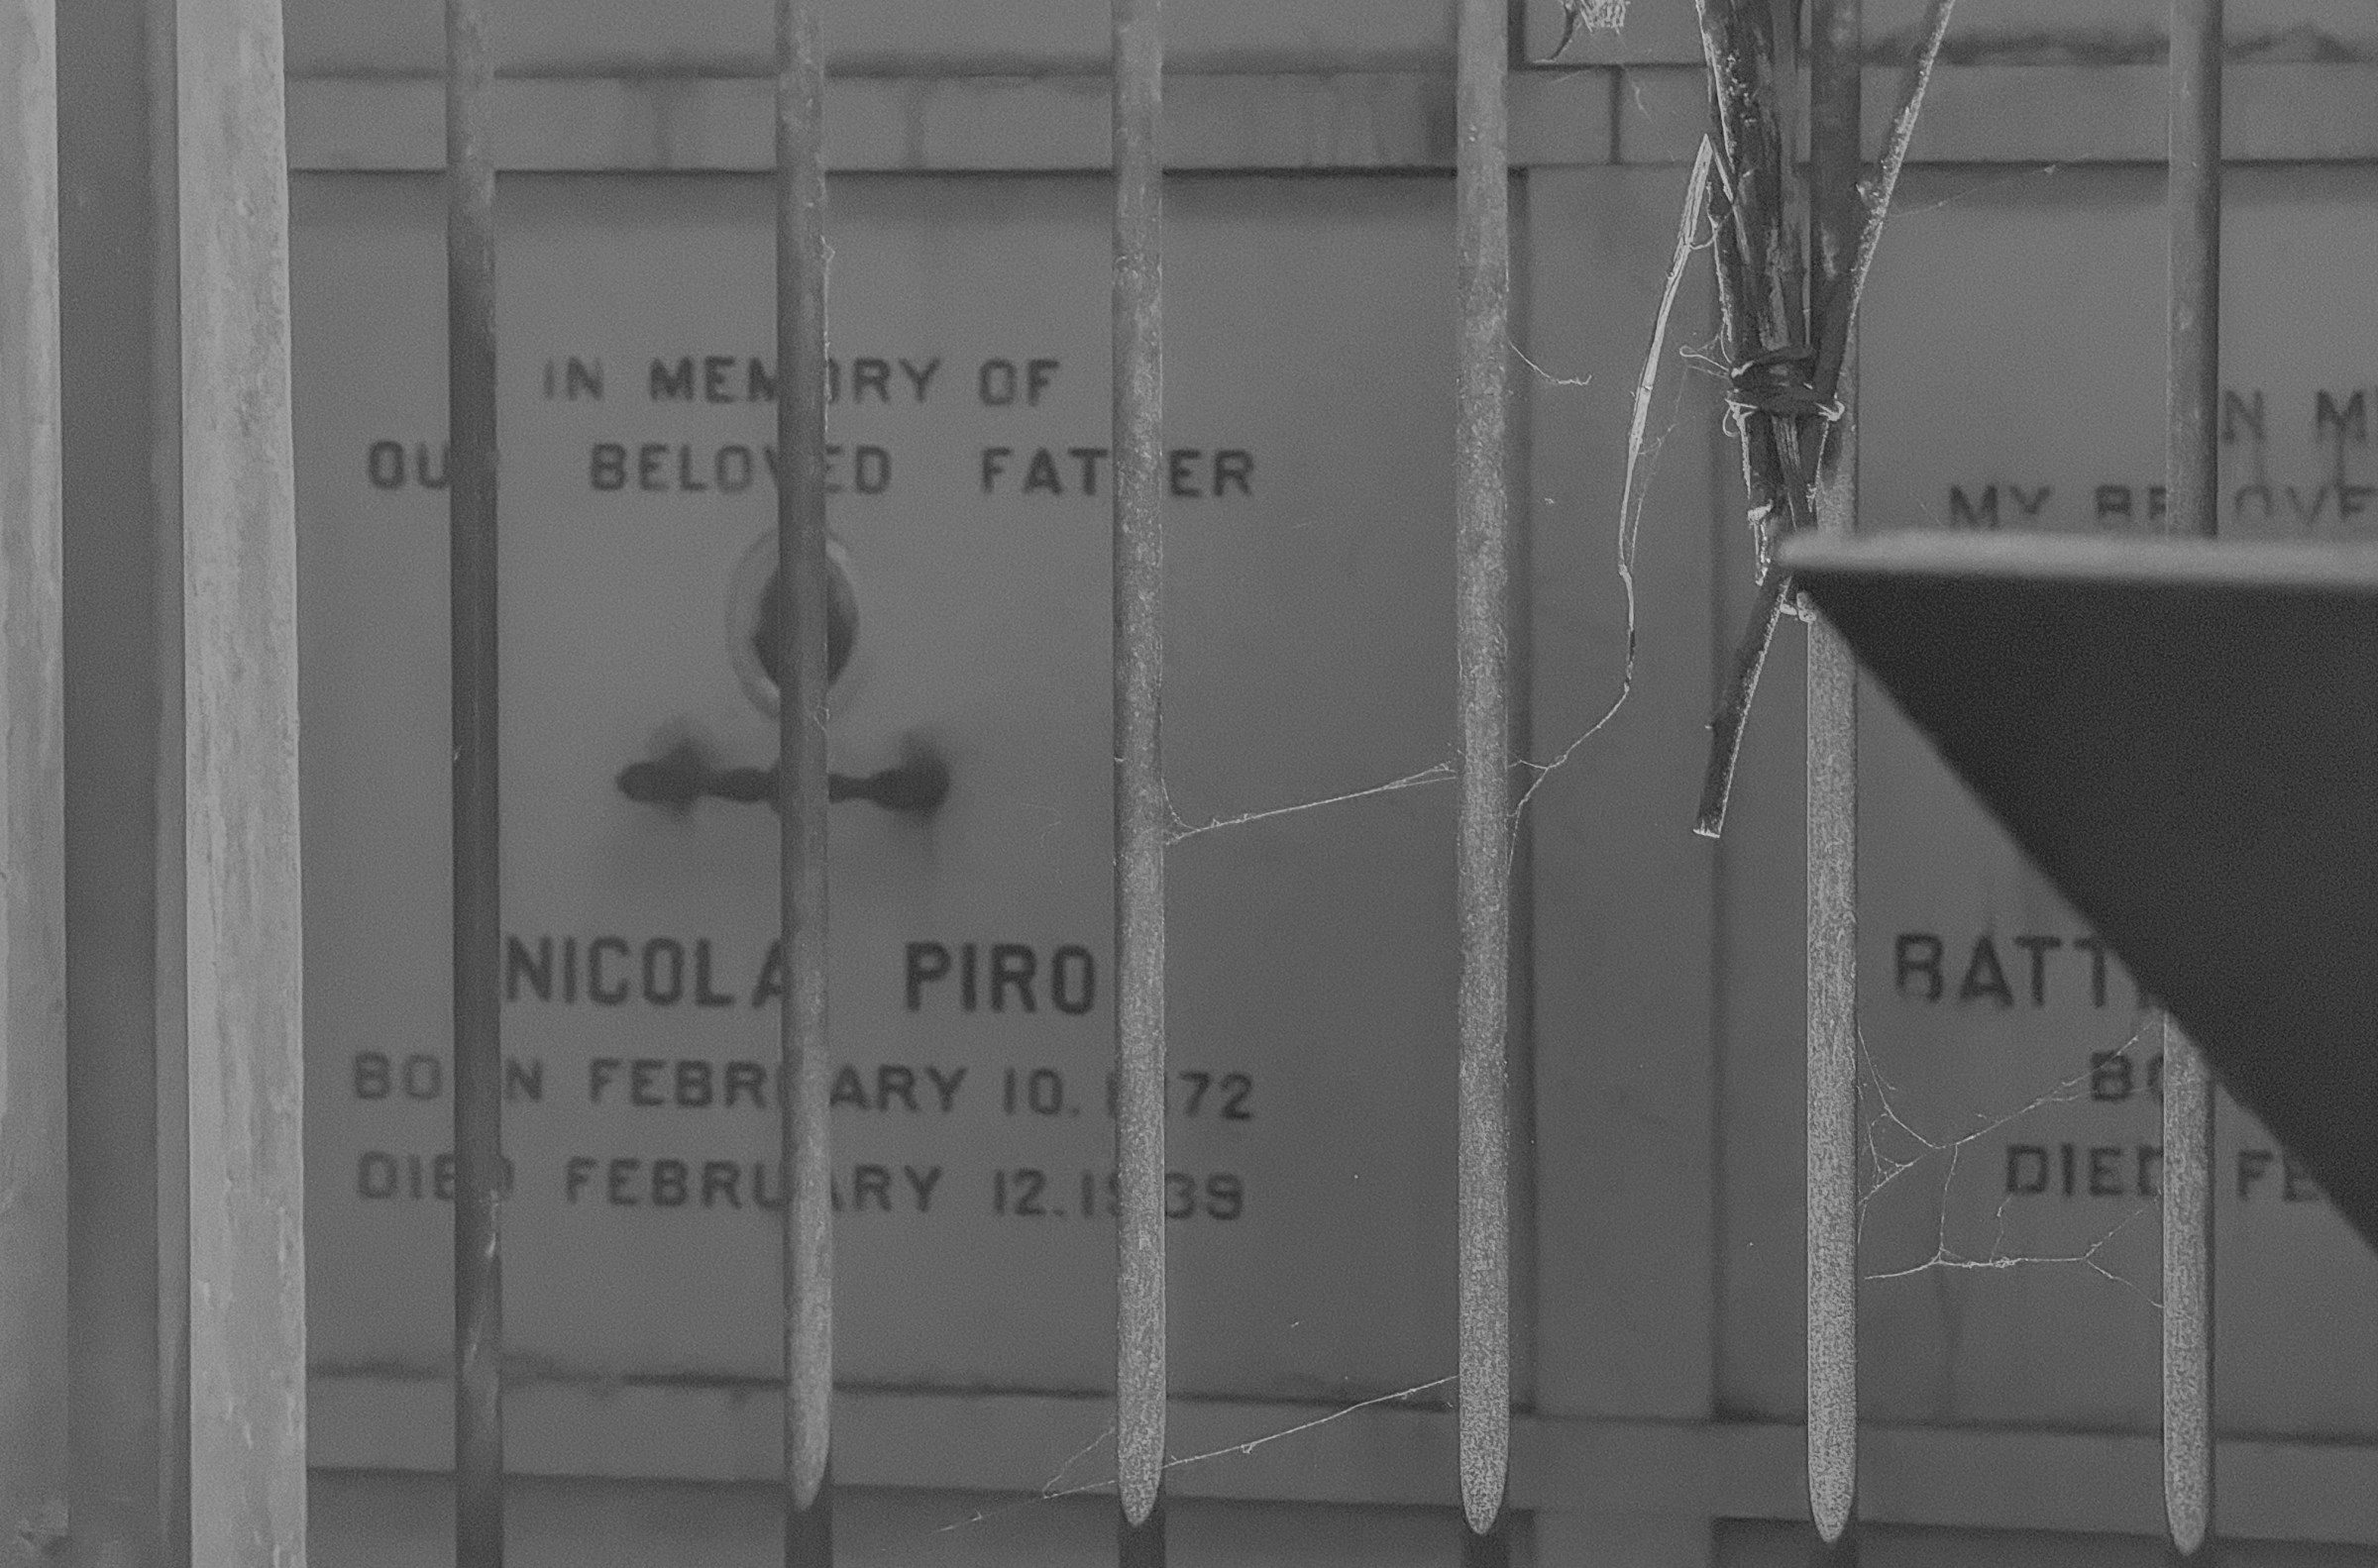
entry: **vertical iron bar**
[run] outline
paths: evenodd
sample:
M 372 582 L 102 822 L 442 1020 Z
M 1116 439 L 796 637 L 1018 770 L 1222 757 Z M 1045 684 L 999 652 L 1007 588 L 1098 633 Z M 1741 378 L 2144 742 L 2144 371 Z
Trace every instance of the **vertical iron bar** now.
M 2219 288 L 2222 0 L 2172 0 L 2170 144 L 2168 201 L 2170 221 L 2170 357 L 2169 364 L 2168 527 L 2175 533 L 2214 537 L 2218 531 L 2217 444 Z
M 144 1568 L 175 1559 L 186 1460 L 186 1166 L 180 1158 L 187 1101 L 179 1065 L 182 1026 L 181 441 L 177 102 L 174 0 L 65 5 L 56 8 L 64 876 L 67 1076 L 69 1511 L 77 1559 Z
M 1516 766 L 1511 771 L 1509 976 L 1506 1011 L 1509 1140 L 1519 1152 L 1509 1169 L 1511 1332 L 1511 1400 L 1522 1410 L 1534 1401 L 1541 1336 L 1538 1170 L 1531 1154 L 1537 1141 L 1536 1015 L 1536 836 L 1532 819 L 1521 808 L 1537 780 Z M 1527 499 L 1533 460 L 1529 383 L 1514 376 L 1508 428 L 1505 494 L 1518 498 L 1512 506 L 1508 578 L 1513 585 L 1506 620 L 1508 663 L 1510 667 L 1508 752 L 1515 759 L 1535 756 L 1535 608 L 1532 594 L 1535 525 Z M 1513 255 L 1531 257 L 1529 178 L 1524 168 L 1515 172 L 1508 186 L 1514 209 L 1508 234 Z M 1532 336 L 1532 270 L 1523 263 L 1513 270 L 1510 315 L 1512 344 L 1521 346 Z M 1506 1514 L 1500 1534 L 1531 1527 L 1533 1521 Z
M 2168 195 L 2169 224 L 2168 525 L 2175 533 L 2214 536 L 2218 524 L 2217 455 L 2222 25 L 2222 0 L 2172 0 Z M 2202 1561 L 2211 1555 L 2213 1535 L 2213 1218 L 2211 1174 L 2215 1098 L 2208 1066 L 2175 1023 L 2164 1014 L 2163 1190 L 2163 1476 L 2169 1542 L 2179 1559 Z
M 303 1156 L 297 730 L 295 501 L 290 408 L 287 188 L 279 0 L 180 0 L 179 53 L 183 303 L 185 764 L 191 1443 L 188 1527 L 192 1563 L 300 1563 L 306 1527 Z
M 2171 530 L 2213 537 L 2218 522 L 2217 457 L 2222 0 L 2172 0 L 2169 184 L 2170 261 L 2167 481 Z M 2159 1020 L 2164 1038 L 2163 1333 L 2164 1492 L 2171 1545 L 2179 1558 L 2196 1561 L 2210 1554 L 2213 1531 L 2213 1220 L 2211 1172 L 2215 1098 L 2208 1067 L 2168 1014 Z
M 780 909 L 787 987 L 779 1021 L 783 1083 L 781 1144 L 786 1191 L 783 1220 L 783 1288 L 785 1560 L 788 1568 L 822 1568 L 831 1561 L 832 1240 L 829 1175 L 827 996 L 827 642 L 828 565 L 825 546 L 824 459 L 826 426 L 827 286 L 823 228 L 826 196 L 821 154 L 823 67 L 816 0 L 778 0 L 776 100 L 778 442 L 785 477 L 778 489 L 778 557 L 785 614 L 778 619 Z
M 1481 1536 L 1496 1526 L 1507 1489 L 1510 1396 L 1508 1035 L 1511 831 L 1508 611 L 1511 541 L 1507 485 L 1510 301 L 1506 72 L 1508 10 L 1502 0 L 1462 0 L 1458 33 L 1457 285 L 1459 311 L 1456 473 L 1458 689 L 1461 790 L 1459 808 L 1458 914 L 1461 964 L 1458 1004 L 1459 1426 L 1460 1495 L 1468 1528 Z
M 1118 1362 L 1119 1560 L 1129 1568 L 1153 1568 L 1165 1559 L 1162 1496 L 1166 1408 L 1165 1066 L 1165 810 L 1161 776 L 1163 335 L 1162 330 L 1161 0 L 1114 0 L 1112 12 L 1114 211 L 1111 338 L 1115 481 L 1113 518 L 1115 822 L 1115 935 L 1117 963 Z
M 1857 681 L 1855 661 L 1839 633 L 1811 612 L 1806 640 L 1806 1318 L 1807 1477 L 1811 1516 L 1821 1544 L 1839 1542 L 1854 1525 L 1858 1443 L 1857 1347 Z M 1849 309 L 1865 207 L 1857 191 L 1861 163 L 1861 0 L 1814 0 L 1810 44 L 1810 302 L 1820 320 Z M 1844 417 L 1803 437 L 1824 442 L 1814 497 L 1817 528 L 1846 534 L 1856 527 L 1857 460 L 1854 419 L 1846 409 L 1855 392 L 1854 360 L 1845 355 L 1837 394 L 1845 404 Z
M 0 1217 L 0 1518 L 18 1520 L 29 1555 L 40 1558 L 63 1544 L 66 1472 L 67 1265 L 62 794 L 59 661 L 58 112 L 55 17 L 53 0 L 0 0 L 0 429 L 11 434 L 0 446 L 0 1188 L 14 1197 Z
M 486 0 L 446 0 L 452 747 L 453 751 L 454 1133 L 456 1168 L 454 1234 L 456 1365 L 455 1457 L 457 1561 L 461 1568 L 500 1568 L 503 1558 L 502 1332 L 499 1234 L 502 1191 L 500 1022 L 500 835 L 498 780 L 496 372 L 492 152 L 490 142 L 492 67 L 486 30 Z
M 178 54 L 180 50 L 178 4 L 159 3 L 150 40 L 152 79 L 165 109 L 153 117 L 149 130 L 162 209 L 168 217 L 157 235 L 166 292 L 158 328 L 171 337 L 160 356 L 165 372 L 153 384 L 157 429 L 173 431 L 171 443 L 159 448 L 156 461 L 171 470 L 159 485 L 170 498 L 170 524 L 152 535 L 158 662 L 154 862 L 157 992 L 152 1009 L 156 1043 L 159 1276 L 163 1297 L 160 1309 L 164 1453 L 161 1462 L 165 1561 L 177 1565 L 190 1562 L 190 1203 L 186 890 L 186 654 L 184 592 L 184 498 L 188 446 L 183 426 L 184 396 Z
M 2163 1054 L 2163 1332 L 2162 1336 L 2164 1496 L 2171 1546 L 2182 1561 L 2206 1561 L 2212 1552 L 2214 1444 L 2211 1413 L 2213 1370 L 2212 1202 L 2213 1082 L 2202 1055 L 2168 1013 L 2158 1020 Z

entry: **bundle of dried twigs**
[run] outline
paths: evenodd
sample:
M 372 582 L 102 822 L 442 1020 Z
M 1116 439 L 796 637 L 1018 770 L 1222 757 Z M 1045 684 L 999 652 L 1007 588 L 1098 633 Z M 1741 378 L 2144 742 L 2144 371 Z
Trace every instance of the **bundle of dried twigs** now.
M 1716 715 L 1695 831 L 1715 838 L 1722 826 L 1747 715 L 1774 632 L 1791 594 L 1774 548 L 1784 534 L 1816 527 L 1826 464 L 1839 449 L 1840 393 L 1857 308 L 1955 0 L 1932 0 L 1876 174 L 1862 179 L 1856 107 L 1860 81 L 1853 8 L 1825 6 L 1812 51 L 1812 157 L 1799 162 L 1802 77 L 1798 57 L 1805 0 L 1696 0 L 1711 85 L 1713 135 L 1705 140 L 1686 201 L 1706 201 L 1713 242 L 1724 351 L 1730 366 L 1729 423 L 1740 442 L 1750 524 L 1758 540 L 1759 590 Z

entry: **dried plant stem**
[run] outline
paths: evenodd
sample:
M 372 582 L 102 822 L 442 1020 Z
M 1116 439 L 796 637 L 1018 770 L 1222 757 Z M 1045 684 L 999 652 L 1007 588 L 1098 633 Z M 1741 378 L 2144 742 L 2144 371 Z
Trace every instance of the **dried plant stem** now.
M 1786 175 L 1794 168 L 1777 87 L 1779 35 L 1772 0 L 1698 0 L 1717 135 L 1719 177 L 1709 189 L 1722 332 L 1735 370 L 1732 412 L 1742 443 L 1750 521 L 1758 538 L 1759 589 L 1716 711 L 1695 831 L 1715 839 L 1722 828 L 1749 709 L 1790 588 L 1773 559 L 1780 536 L 1815 525 L 1814 489 L 1826 455 L 1853 325 L 1955 0 L 1930 0 L 1924 32 L 1897 105 L 1874 186 L 1862 194 L 1865 216 L 1853 268 L 1831 287 L 1808 290 Z M 1840 194 L 1817 191 L 1808 205 L 1834 200 Z M 1795 37 L 1799 0 L 1787 0 Z

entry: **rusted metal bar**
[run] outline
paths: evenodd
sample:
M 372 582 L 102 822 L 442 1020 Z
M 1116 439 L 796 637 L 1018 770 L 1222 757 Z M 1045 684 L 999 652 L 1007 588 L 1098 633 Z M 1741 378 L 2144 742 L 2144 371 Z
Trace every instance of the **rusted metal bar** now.
M 2214 536 L 2218 526 L 2219 287 L 2222 0 L 2172 0 L 2168 206 L 2169 217 L 2168 525 L 2173 532 Z M 2212 1164 L 2215 1098 L 2209 1068 L 2193 1043 L 2166 1014 L 2158 1020 L 2164 1045 L 2162 1380 L 2164 1496 L 2171 1548 L 2182 1561 L 2206 1561 L 2214 1551 L 2212 1392 L 2214 1344 Z
M 498 785 L 496 366 L 492 154 L 490 139 L 492 73 L 484 0 L 447 0 L 448 291 L 454 1037 L 455 1478 L 457 1561 L 461 1568 L 499 1568 L 504 1556 L 501 1357 L 500 1212 L 502 1200 L 500 1011 L 500 827 Z
M 2163 1474 L 2167 1524 L 2173 1549 L 2183 1561 L 2206 1561 L 2212 1552 L 2214 1444 L 2211 1415 L 2213 1368 L 2212 1194 L 2213 1085 L 2204 1057 L 2167 1014 L 2146 1037 L 2161 1033 L 2164 1068 L 2163 1134 Z
M 2168 171 L 2170 323 L 2167 474 L 2169 485 L 2168 527 L 2174 532 L 2212 537 L 2218 532 L 2217 437 L 2221 178 L 2220 155 L 2222 0 L 2172 0 L 2170 146 Z
M 827 722 L 829 567 L 825 535 L 826 333 L 825 189 L 821 152 L 824 73 L 816 0 L 778 0 L 776 88 L 778 434 L 785 477 L 778 490 L 778 554 L 786 614 L 778 616 L 779 731 L 780 918 L 788 984 L 780 1017 L 782 1096 L 781 1150 L 789 1193 L 783 1210 L 783 1438 L 786 1568 L 822 1568 L 831 1562 L 832 1221 L 829 1174 L 827 996 Z
M 1463 0 L 1459 20 L 1457 88 L 1457 280 L 1459 328 L 1456 498 L 1458 688 L 1460 777 L 1457 872 L 1460 974 L 1458 996 L 1459 1457 L 1460 1496 L 1468 1528 L 1481 1536 L 1495 1527 L 1506 1494 L 1510 1424 L 1510 1303 L 1508 1043 L 1511 826 L 1510 760 L 1508 420 L 1510 336 L 1510 249 L 1505 86 L 1508 13 L 1502 0 Z
M 1857 677 L 1855 659 L 1839 633 L 1811 611 L 1806 622 L 1806 1316 L 1807 1479 L 1812 1520 L 1821 1543 L 1838 1542 L 1854 1527 L 1858 1424 L 1857 1366 Z M 1810 254 L 1807 273 L 1812 319 L 1825 323 L 1855 309 L 1855 272 L 1867 215 L 1857 187 L 1861 161 L 1861 0 L 1815 0 L 1810 16 Z M 1854 321 L 1848 327 L 1833 389 L 1844 417 L 1812 425 L 1806 439 L 1822 443 L 1816 473 L 1814 520 L 1819 531 L 1848 534 L 1856 527 L 1857 462 L 1854 423 L 1847 406 L 1855 391 Z
M 1162 1491 L 1167 1385 L 1164 1181 L 1166 1164 L 1164 850 L 1167 826 L 1161 773 L 1163 391 L 1161 88 L 1161 0 L 1114 0 L 1112 13 L 1114 208 L 1112 312 L 1114 498 L 1113 510 L 1116 1023 L 1118 1212 L 1117 1411 L 1120 1560 L 1128 1565 L 1161 1564 L 1164 1552 Z
M 0 952 L 7 954 L 0 1019 L 0 1186 L 12 1199 L 0 1212 L 0 1519 L 17 1520 L 28 1555 L 40 1559 L 62 1551 L 67 1480 L 67 1066 L 64 1022 L 62 727 L 59 653 L 58 118 L 56 33 L 53 0 L 0 0 L 0 430 L 10 433 L 0 445 Z
M 2217 439 L 2221 177 L 2220 156 L 2222 0 L 2172 0 L 2170 146 L 2168 181 L 2170 293 L 2168 525 L 2173 532 L 2214 537 L 2218 525 Z
M 295 501 L 291 418 L 288 241 L 280 0 L 181 0 L 178 44 L 183 290 L 185 767 L 191 1434 L 190 1560 L 195 1563 L 298 1564 L 305 1554 L 306 1520 L 300 865 L 298 828 Z
M 186 1086 L 182 1078 L 183 919 L 180 261 L 174 0 L 57 7 L 59 347 L 67 1085 L 70 1516 L 75 1559 L 143 1568 L 186 1557 L 187 1341 Z

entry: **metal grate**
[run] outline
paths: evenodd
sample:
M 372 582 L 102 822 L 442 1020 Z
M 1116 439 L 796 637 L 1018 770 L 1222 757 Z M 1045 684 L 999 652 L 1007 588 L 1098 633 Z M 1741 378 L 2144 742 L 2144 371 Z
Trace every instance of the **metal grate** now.
M 36 319 L 55 296 L 63 531 L 62 713 L 89 737 L 64 749 L 73 1295 L 74 1519 L 79 1544 L 123 1563 L 301 1560 L 304 1537 L 293 509 L 278 0 L 150 0 L 54 13 L 58 186 L 77 199 L 22 204 L 54 216 L 56 250 L 26 263 Z M 1471 1562 L 1507 1560 L 1510 1442 L 1511 265 L 1504 0 L 1459 0 L 1456 169 L 1458 309 L 1459 1490 Z M 1164 846 L 1159 688 L 1163 670 L 1161 0 L 1113 0 L 1118 1431 L 1120 1561 L 1165 1560 Z M 779 617 L 786 1563 L 832 1561 L 832 1222 L 827 1179 L 824 66 L 814 0 L 777 0 L 777 344 L 781 450 L 789 456 L 777 515 L 789 614 Z M 485 0 L 446 0 L 454 880 L 456 1533 L 458 1563 L 495 1568 L 503 1559 L 494 158 Z M 1855 1552 L 1856 1386 L 1856 676 L 1841 640 L 1821 626 L 1810 638 L 1808 734 L 1808 1496 L 1824 1551 Z M 2171 0 L 2169 484 L 2172 527 L 2211 534 L 2216 516 L 2221 0 Z M 2163 1411 L 2170 1542 L 2185 1559 L 2213 1552 L 2211 1078 L 2167 1019 Z M 1812 153 L 1821 169 L 1857 159 L 1860 0 L 1816 0 Z M 1824 525 L 1856 525 L 1855 445 L 1843 442 L 1819 494 Z M 1821 288 L 1850 253 L 1857 214 L 1818 214 Z M 38 40 L 52 24 L 48 0 L 14 0 L 10 27 Z

